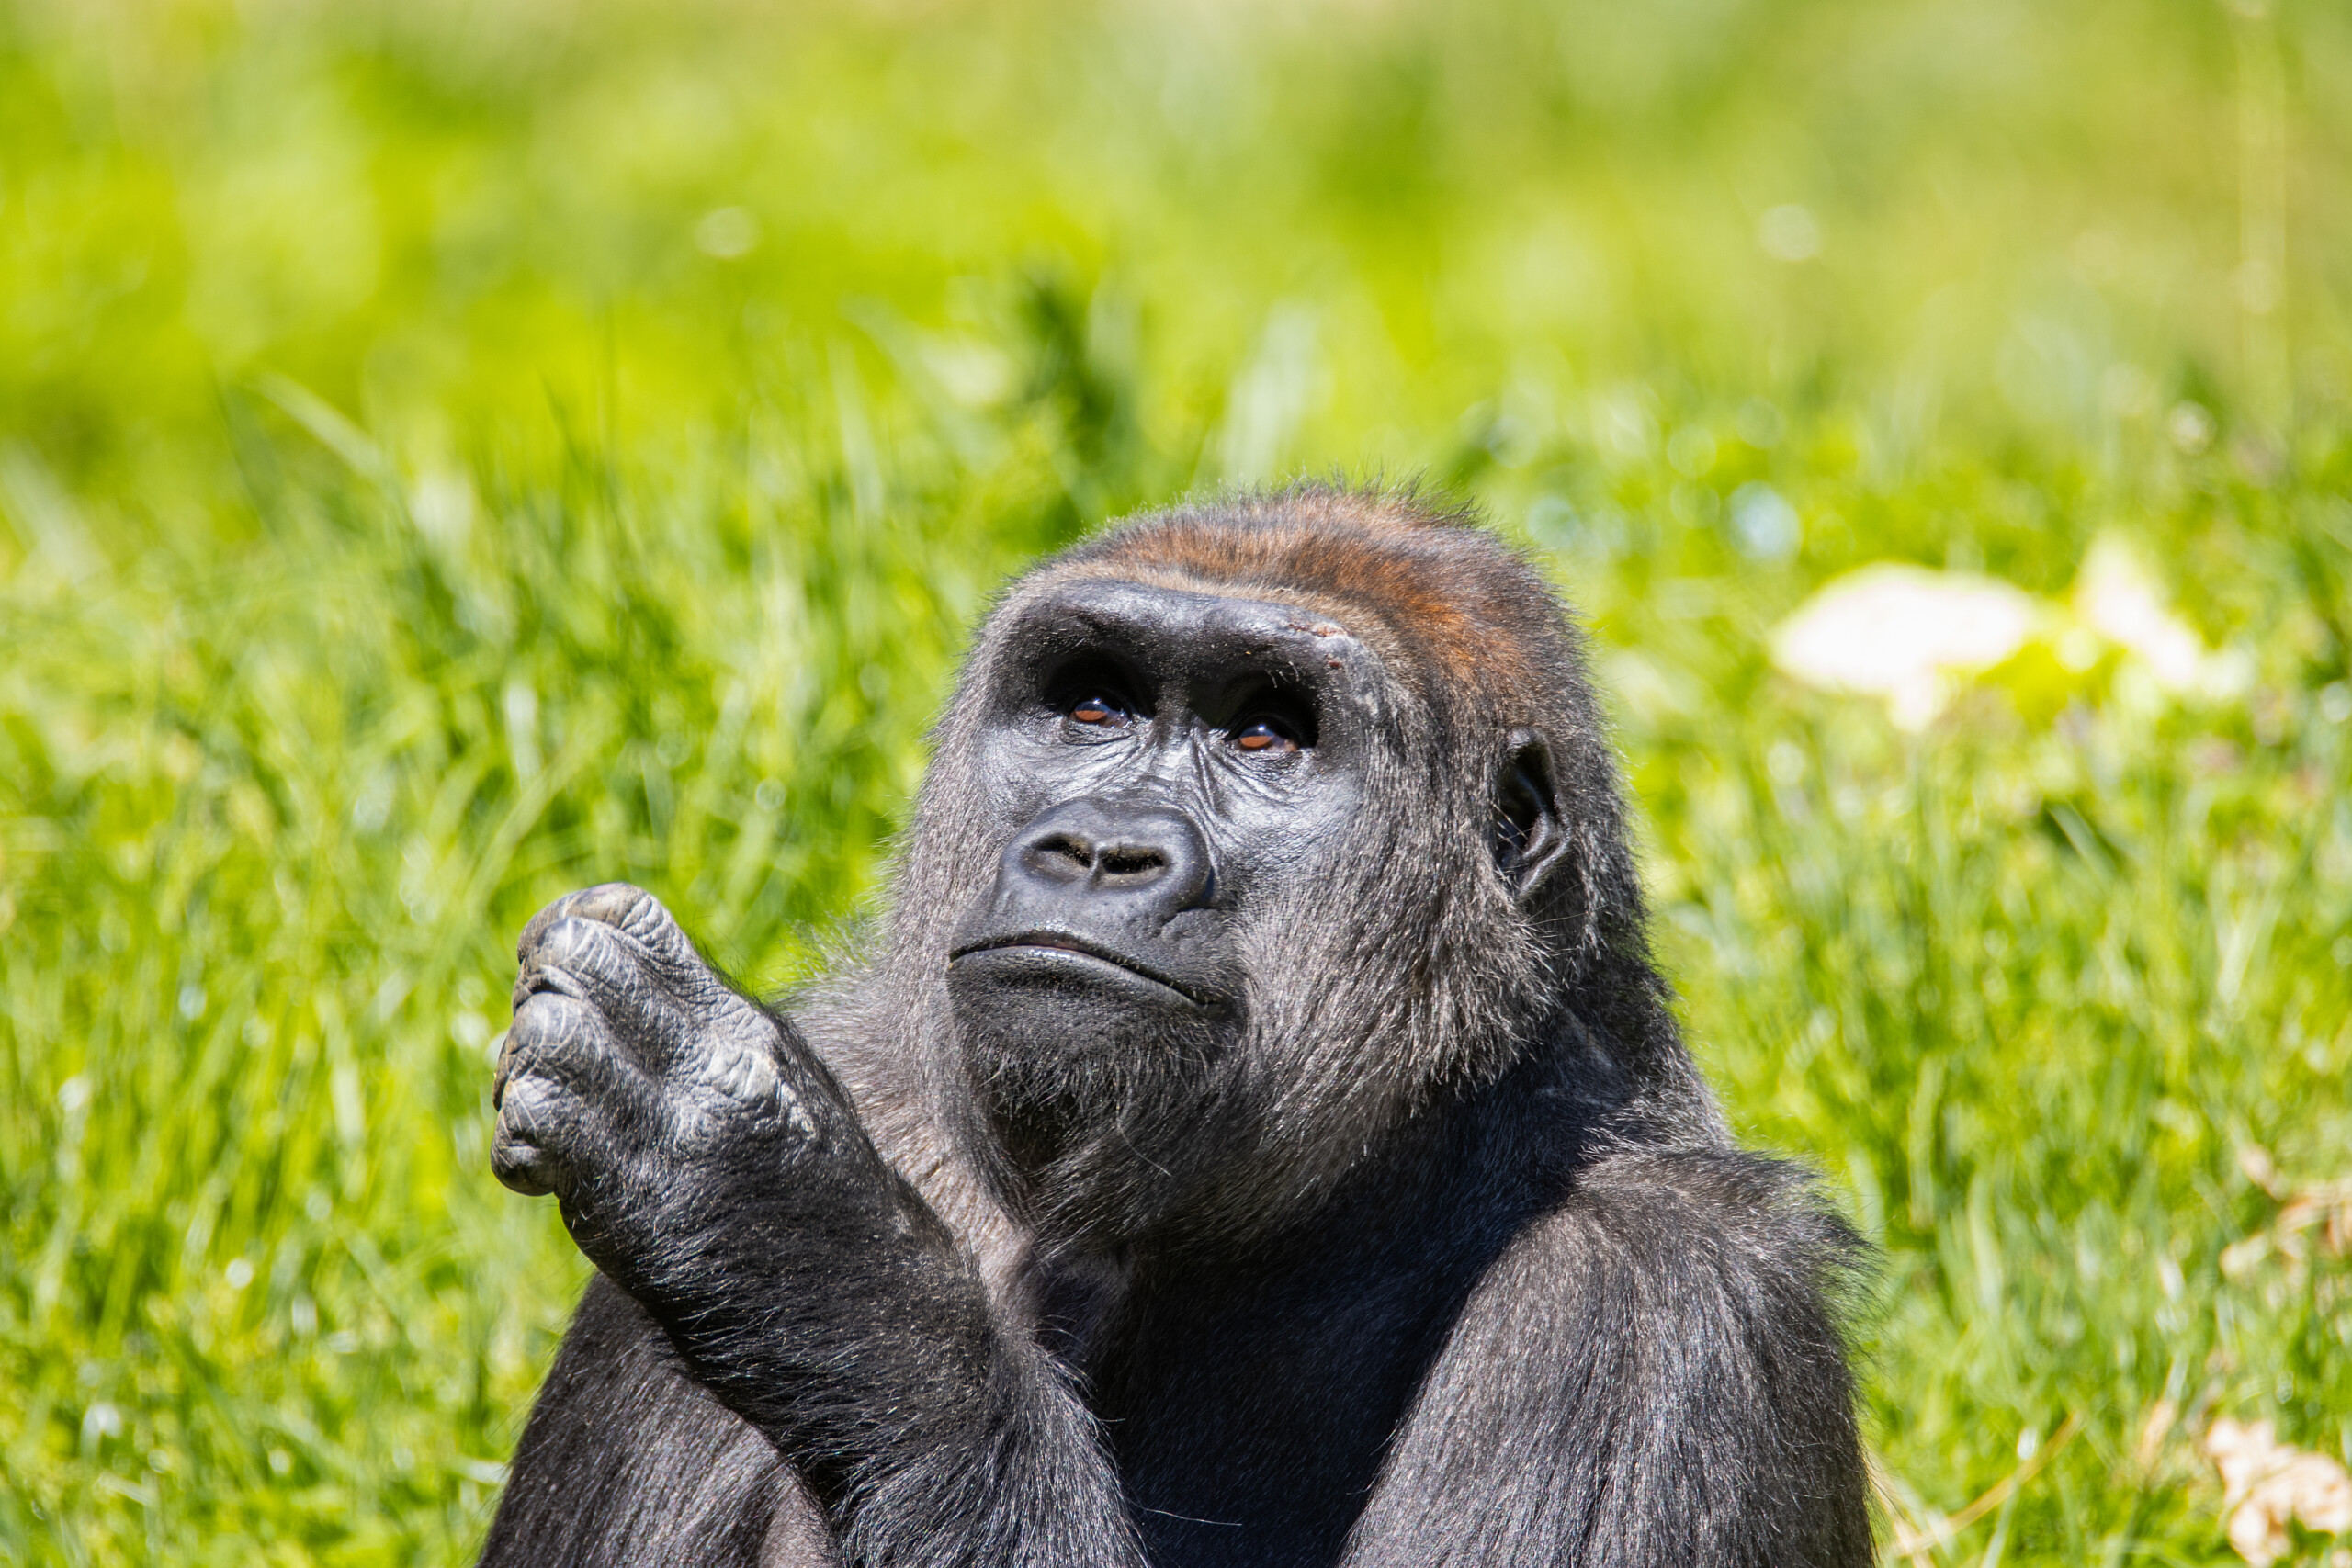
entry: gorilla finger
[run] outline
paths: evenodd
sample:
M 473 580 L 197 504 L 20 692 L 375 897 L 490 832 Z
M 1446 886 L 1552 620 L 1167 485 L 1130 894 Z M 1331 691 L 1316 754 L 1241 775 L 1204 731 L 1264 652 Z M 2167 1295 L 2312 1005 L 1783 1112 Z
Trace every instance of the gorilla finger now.
M 523 1001 L 542 994 L 581 1000 L 603 1014 L 618 1038 L 632 1044 L 662 1045 L 682 1035 L 686 1026 L 684 1012 L 655 961 L 631 937 L 606 923 L 571 917 L 552 924 L 518 975 L 517 996 Z
M 538 910 L 526 925 L 518 940 L 517 957 L 519 962 L 527 964 L 535 950 L 544 939 L 547 931 L 557 922 L 571 916 L 573 909 L 583 896 L 583 892 L 573 892 L 561 897 Z M 590 889 L 584 891 L 596 892 L 602 889 Z
M 542 1196 L 560 1190 L 570 1171 L 550 1144 L 560 1135 L 566 1120 L 554 1102 L 560 1093 L 553 1084 L 536 1077 L 525 1077 L 502 1094 L 503 1102 L 494 1129 L 490 1158 L 494 1176 L 506 1187 L 526 1196 Z
M 569 894 L 542 909 L 526 928 L 517 953 L 527 960 L 529 950 L 544 940 L 548 931 L 562 920 L 572 919 L 595 921 L 628 934 L 662 965 L 699 966 L 699 956 L 664 905 L 650 892 L 627 883 L 608 883 Z
M 492 1081 L 493 1106 L 502 1106 L 510 1084 L 526 1075 L 548 1078 L 579 1093 L 610 1092 L 631 1072 L 599 1010 L 574 997 L 542 992 L 526 999 L 511 1024 Z
M 573 911 L 575 917 L 602 921 L 631 938 L 666 969 L 675 974 L 691 973 L 707 967 L 675 919 L 657 897 L 628 884 L 604 884 L 576 896 L 580 902 Z
M 627 883 L 608 883 L 568 893 L 541 908 L 525 927 L 518 941 L 517 959 L 527 964 L 535 949 L 544 942 L 548 931 L 566 919 L 588 919 L 616 926 L 638 900 L 651 900 L 652 896 Z

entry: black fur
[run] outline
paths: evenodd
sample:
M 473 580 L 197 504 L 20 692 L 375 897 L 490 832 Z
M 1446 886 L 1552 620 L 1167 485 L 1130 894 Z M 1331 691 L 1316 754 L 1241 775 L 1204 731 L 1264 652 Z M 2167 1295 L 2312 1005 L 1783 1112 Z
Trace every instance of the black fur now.
M 981 633 L 944 720 L 879 942 L 785 1017 L 753 1008 L 710 972 L 649 896 L 610 887 L 560 900 L 526 932 L 515 1024 L 500 1074 L 499 1174 L 524 1191 L 551 1191 L 603 1271 L 538 1401 L 483 1556 L 485 1563 L 1293 1564 L 1863 1564 L 1872 1552 L 1851 1385 L 1833 1304 L 1862 1250 L 1792 1168 L 1736 1151 L 1681 1042 L 1652 960 L 1615 768 L 1571 621 L 1534 571 L 1466 519 L 1399 497 L 1311 488 L 1138 519 L 1060 557 L 1010 588 Z

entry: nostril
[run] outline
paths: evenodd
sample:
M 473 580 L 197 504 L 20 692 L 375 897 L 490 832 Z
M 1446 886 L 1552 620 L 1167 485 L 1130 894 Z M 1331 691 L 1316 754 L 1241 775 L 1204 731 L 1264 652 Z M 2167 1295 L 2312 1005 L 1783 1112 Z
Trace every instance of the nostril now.
M 1069 833 L 1054 833 L 1038 840 L 1030 846 L 1026 859 L 1038 869 L 1058 877 L 1084 876 L 1094 868 L 1095 853 L 1092 846 L 1083 839 Z
M 1132 881 L 1145 880 L 1164 871 L 1168 864 L 1167 855 L 1155 849 L 1121 846 L 1102 850 L 1096 863 L 1102 874 L 1107 879 Z

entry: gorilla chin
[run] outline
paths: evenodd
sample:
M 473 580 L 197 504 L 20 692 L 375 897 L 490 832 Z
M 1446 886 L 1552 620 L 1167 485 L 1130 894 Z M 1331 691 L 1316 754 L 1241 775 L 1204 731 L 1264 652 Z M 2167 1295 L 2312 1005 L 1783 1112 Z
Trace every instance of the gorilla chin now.
M 948 998 L 981 1106 L 1013 1168 L 1032 1179 L 1057 1165 L 1091 1167 L 1091 1180 L 1068 1169 L 1051 1185 L 1068 1198 L 1102 1223 L 1106 1208 L 1124 1211 L 1114 1228 L 1148 1223 L 1132 1201 L 1143 1190 L 1165 1190 L 1178 1152 L 1163 1147 L 1175 1125 L 1189 1123 L 1216 1095 L 1210 1080 L 1235 1031 L 1238 1007 L 1102 944 L 1069 933 L 1024 933 L 959 948 L 947 969 Z M 1105 1203 L 1105 1187 L 1130 1195 L 1126 1201 Z

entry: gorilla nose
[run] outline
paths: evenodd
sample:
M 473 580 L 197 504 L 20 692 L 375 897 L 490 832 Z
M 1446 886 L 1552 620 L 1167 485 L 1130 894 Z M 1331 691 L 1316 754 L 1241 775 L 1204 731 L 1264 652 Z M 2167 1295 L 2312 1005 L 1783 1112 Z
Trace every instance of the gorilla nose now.
M 1101 895 L 1146 905 L 1162 919 L 1205 902 L 1213 880 L 1210 855 L 1198 829 L 1182 814 L 1163 809 L 1116 807 L 1092 799 L 1080 799 L 1054 808 L 1035 821 L 1008 846 L 1006 874 L 1042 893 L 1050 889 L 1062 897 Z

